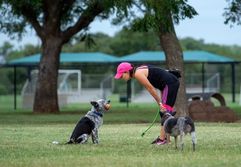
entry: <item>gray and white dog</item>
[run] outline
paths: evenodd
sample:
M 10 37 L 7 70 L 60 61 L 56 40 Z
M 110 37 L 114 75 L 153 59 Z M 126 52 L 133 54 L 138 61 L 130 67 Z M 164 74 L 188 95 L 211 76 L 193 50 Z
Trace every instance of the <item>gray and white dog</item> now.
M 193 120 L 189 117 L 188 116 L 176 118 L 169 113 L 167 112 L 165 112 L 162 117 L 161 120 L 163 124 L 164 129 L 166 134 L 168 144 L 170 141 L 170 136 L 173 136 L 175 139 L 175 146 L 177 149 L 177 137 L 180 136 L 180 144 L 181 150 L 183 150 L 184 144 L 183 139 L 185 134 L 190 133 L 192 138 L 193 151 L 195 151 L 196 144 L 196 140 L 195 127 Z
M 75 127 L 69 140 L 66 144 L 81 144 L 86 143 L 90 135 L 92 137 L 92 141 L 94 144 L 98 144 L 99 143 L 98 130 L 103 123 L 103 118 L 104 112 L 109 110 L 110 108 L 110 100 L 99 99 L 99 100 L 90 102 L 92 106 L 91 110 L 83 117 L 81 118 Z

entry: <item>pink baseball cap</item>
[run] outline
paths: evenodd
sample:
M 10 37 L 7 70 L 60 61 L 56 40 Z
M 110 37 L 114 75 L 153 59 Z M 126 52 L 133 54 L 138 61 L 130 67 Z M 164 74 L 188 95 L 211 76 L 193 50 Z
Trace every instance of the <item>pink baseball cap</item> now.
M 114 78 L 116 79 L 120 79 L 122 77 L 123 73 L 130 71 L 132 69 L 133 69 L 132 65 L 130 63 L 126 62 L 123 62 L 119 64 L 117 68 L 117 72 Z

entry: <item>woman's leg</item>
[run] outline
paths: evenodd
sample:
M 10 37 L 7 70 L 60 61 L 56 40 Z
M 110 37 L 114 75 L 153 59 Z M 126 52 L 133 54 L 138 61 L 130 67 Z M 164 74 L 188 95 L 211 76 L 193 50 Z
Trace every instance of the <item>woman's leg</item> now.
M 162 102 L 167 111 L 171 112 L 173 111 L 173 107 L 176 101 L 176 99 L 179 87 L 179 82 L 176 83 L 171 85 L 166 85 L 163 91 L 162 92 Z
M 160 134 L 160 138 L 161 140 L 165 140 L 166 139 L 166 135 L 164 129 L 163 125 L 162 127 L 161 125 Z

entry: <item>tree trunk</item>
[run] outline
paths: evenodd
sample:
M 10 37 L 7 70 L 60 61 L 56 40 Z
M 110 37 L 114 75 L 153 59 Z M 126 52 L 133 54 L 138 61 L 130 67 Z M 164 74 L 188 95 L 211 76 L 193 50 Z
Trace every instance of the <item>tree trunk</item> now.
M 57 113 L 59 112 L 58 101 L 57 90 L 58 82 L 57 84 L 58 78 L 59 61 L 59 56 L 61 51 L 62 43 L 60 38 L 52 37 L 48 37 L 44 42 L 43 40 L 42 54 L 39 67 L 38 80 L 36 87 L 36 90 L 34 102 L 33 112 L 42 113 Z
M 171 28 L 173 29 L 169 32 L 170 31 L 165 31 L 164 29 L 160 28 L 160 32 L 159 36 L 161 47 L 162 47 L 165 54 L 167 64 L 167 68 L 169 69 L 176 68 L 180 70 L 181 71 L 181 75 L 182 77 L 178 80 L 180 81 L 180 85 L 175 106 L 177 113 L 178 116 L 184 116 L 188 114 L 187 107 L 186 93 L 185 82 L 184 69 L 184 65 L 183 54 L 182 49 L 178 40 L 175 33 L 174 27 Z M 160 26 L 163 27 L 165 26 Z

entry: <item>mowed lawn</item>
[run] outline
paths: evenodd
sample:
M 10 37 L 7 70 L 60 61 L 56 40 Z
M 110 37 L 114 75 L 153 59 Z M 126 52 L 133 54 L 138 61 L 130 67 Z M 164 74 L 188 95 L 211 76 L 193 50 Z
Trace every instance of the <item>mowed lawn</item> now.
M 80 111 L 79 105 L 71 106 L 71 112 L 68 108 L 63 110 L 58 114 L 34 114 L 30 111 L 14 111 L 1 108 L 6 103 L 1 103 L 0 110 L 0 167 L 60 167 L 85 166 L 90 167 L 94 166 L 103 167 L 149 167 L 153 166 L 174 167 L 240 167 L 241 161 L 241 121 L 234 123 L 196 123 L 197 143 L 196 152 L 192 151 L 190 134 L 184 138 L 185 142 L 184 151 L 176 150 L 174 146 L 173 138 L 170 145 L 161 146 L 151 145 L 152 140 L 158 136 L 160 128 L 157 120 L 153 127 L 148 131 L 144 137 L 141 137 L 142 132 L 148 128 L 158 110 L 155 104 L 146 104 L 138 105 L 130 104 L 128 109 L 125 104 L 114 103 L 111 111 L 104 116 L 104 124 L 99 131 L 100 145 L 93 145 L 90 138 L 89 143 L 82 145 L 64 145 L 80 117 L 84 115 L 89 108 L 89 104 L 85 104 Z M 240 117 L 241 107 L 236 104 L 233 108 Z M 57 141 L 61 143 L 56 145 L 51 142 Z
M 159 124 L 155 124 L 146 134 L 143 138 L 141 134 L 149 125 L 148 123 L 142 124 L 120 124 L 105 124 L 101 127 L 99 135 L 100 141 L 100 145 L 93 145 L 90 139 L 87 144 L 81 145 L 64 145 L 72 131 L 76 122 L 68 123 L 61 122 L 59 123 L 54 123 L 50 121 L 37 122 L 33 122 L 28 123 L 27 118 L 35 117 L 35 120 L 43 118 L 37 115 L 23 116 L 19 119 L 19 115 L 11 115 L 17 118 L 15 119 L 23 121 L 10 121 L 5 119 L 11 119 L 1 114 L 0 131 L 0 167 L 20 166 L 25 167 L 43 167 L 56 166 L 60 167 L 64 166 L 68 167 L 75 166 L 121 167 L 130 166 L 146 167 L 153 166 L 163 166 L 167 167 L 171 166 L 204 167 L 240 167 L 241 163 L 241 123 L 196 123 L 197 143 L 196 153 L 192 151 L 190 134 L 185 137 L 185 146 L 183 152 L 174 148 L 174 141 L 169 145 L 161 146 L 151 145 L 150 143 L 159 133 Z M 49 115 L 49 120 L 55 119 L 55 115 Z M 61 144 L 57 145 L 51 143 L 58 140 Z M 63 119 L 68 117 L 62 114 Z

